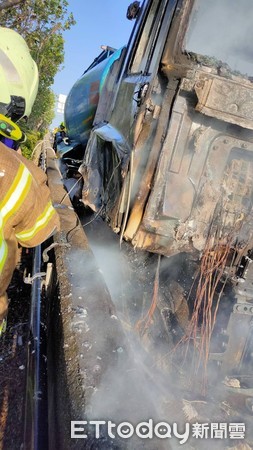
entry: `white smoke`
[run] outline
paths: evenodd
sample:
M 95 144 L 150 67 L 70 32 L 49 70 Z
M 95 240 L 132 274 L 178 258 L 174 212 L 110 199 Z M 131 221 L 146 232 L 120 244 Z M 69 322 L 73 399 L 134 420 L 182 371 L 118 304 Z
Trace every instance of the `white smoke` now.
M 253 39 L 253 29 L 252 25 L 253 19 L 253 5 L 251 0 L 217 0 L 210 1 L 204 0 L 198 0 L 194 8 L 191 22 L 187 33 L 185 46 L 186 50 L 203 55 L 216 58 L 229 65 L 231 69 L 241 72 L 243 74 L 253 75 L 253 52 L 251 43 Z

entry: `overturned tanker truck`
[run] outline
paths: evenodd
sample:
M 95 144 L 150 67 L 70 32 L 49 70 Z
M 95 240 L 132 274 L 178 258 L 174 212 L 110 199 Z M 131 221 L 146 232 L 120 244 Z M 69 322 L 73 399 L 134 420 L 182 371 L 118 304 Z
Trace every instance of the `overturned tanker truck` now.
M 194 287 L 187 294 L 187 301 L 192 300 L 192 307 L 186 333 L 188 339 L 196 340 L 199 352 L 204 354 L 227 374 L 251 371 L 252 358 L 253 290 L 253 94 L 253 56 L 251 46 L 253 31 L 251 24 L 253 11 L 249 0 L 243 0 L 239 3 L 229 0 L 144 0 L 141 5 L 136 1 L 128 7 L 128 18 L 136 20 L 128 45 L 116 51 L 107 47 L 73 87 L 66 101 L 65 119 L 69 140 L 68 145 L 62 144 L 59 152 L 72 174 L 75 166 L 83 180 L 81 201 L 104 218 L 121 239 L 132 243 L 135 248 L 167 257 L 178 264 L 180 254 L 195 270 L 189 276 Z M 209 345 L 213 330 L 220 336 L 219 345 Z M 168 315 L 164 306 L 160 310 L 165 328 Z M 223 309 L 223 325 L 217 326 L 216 321 Z M 222 308 L 225 301 L 229 306 L 229 313 Z

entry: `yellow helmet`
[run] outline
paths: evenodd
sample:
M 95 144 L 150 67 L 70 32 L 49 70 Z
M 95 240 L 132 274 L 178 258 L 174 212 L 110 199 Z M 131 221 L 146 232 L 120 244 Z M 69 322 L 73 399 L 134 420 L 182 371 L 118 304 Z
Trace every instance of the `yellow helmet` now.
M 29 116 L 37 94 L 38 86 L 38 71 L 36 63 L 32 58 L 28 47 L 24 39 L 15 31 L 4 27 L 0 27 L 0 112 L 9 117 L 15 121 L 19 120 L 22 116 Z

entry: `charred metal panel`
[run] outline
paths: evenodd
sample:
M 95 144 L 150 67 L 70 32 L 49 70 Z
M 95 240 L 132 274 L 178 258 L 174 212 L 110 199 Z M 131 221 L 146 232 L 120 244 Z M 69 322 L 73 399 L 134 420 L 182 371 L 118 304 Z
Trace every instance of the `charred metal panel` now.
M 230 317 L 229 325 L 227 330 L 227 334 L 229 338 L 228 345 L 226 350 L 220 359 L 222 362 L 222 372 L 225 374 L 229 374 L 236 370 L 238 371 L 242 362 L 242 361 L 249 336 L 248 332 L 249 328 L 253 326 L 252 318 L 253 314 L 247 314 L 243 313 L 243 307 L 241 312 L 237 312 L 238 305 L 235 305 L 235 312 L 232 313 Z
M 185 98 L 179 97 L 174 107 L 170 128 L 170 139 L 165 148 L 172 148 L 173 153 L 169 165 L 168 170 L 169 176 L 165 184 L 165 189 L 164 202 L 162 206 L 162 216 L 171 217 L 183 220 L 186 220 L 190 214 L 195 194 L 194 185 L 191 179 L 187 178 L 187 174 L 192 161 L 193 154 L 194 153 L 187 148 L 186 143 L 188 141 L 192 123 L 189 119 L 188 111 L 188 106 Z
M 186 218 L 184 209 L 187 202 L 188 216 L 191 209 L 191 205 L 193 200 L 189 201 L 192 196 L 191 191 L 189 198 L 183 200 L 183 207 L 180 203 L 188 189 L 191 184 L 190 180 L 186 180 L 187 189 L 183 186 L 182 178 L 184 177 L 183 173 L 187 170 L 185 165 L 189 166 L 192 156 L 187 149 L 186 145 L 192 124 L 188 115 L 188 106 L 185 98 L 178 97 L 173 109 L 168 132 L 163 145 L 158 169 L 156 172 L 156 177 L 153 190 L 151 194 L 145 216 L 145 225 L 149 223 L 152 227 L 151 221 L 155 220 L 158 214 L 164 218 L 168 217 L 178 219 Z M 170 196 L 166 196 L 166 192 L 169 192 Z M 180 187 L 180 191 L 175 187 Z
M 249 230 L 252 225 L 253 165 L 253 143 L 236 138 L 227 127 L 211 119 L 206 118 L 195 111 L 194 98 L 189 94 L 185 96 L 181 90 L 174 104 L 169 127 L 162 149 L 152 189 L 141 226 L 133 241 L 138 246 L 146 246 L 144 242 L 151 244 L 152 251 L 159 246 L 165 238 L 168 248 L 164 251 L 167 255 L 176 253 L 180 251 L 188 251 L 191 246 L 201 252 L 205 245 L 210 223 L 217 218 L 217 208 L 223 208 L 223 215 L 220 219 L 220 225 L 223 229 L 223 233 L 230 233 L 233 229 L 235 235 L 241 239 L 250 238 L 251 234 Z M 152 238 L 144 239 L 145 230 L 151 236 L 157 234 Z M 242 227 L 242 218 L 244 222 Z
M 245 80 L 236 81 L 222 78 L 210 75 L 195 83 L 195 89 L 198 99 L 196 110 L 202 113 L 212 117 L 223 120 L 226 122 L 233 123 L 249 129 L 253 129 L 253 87 L 251 83 L 246 84 Z
M 119 196 L 122 185 L 122 181 L 125 175 L 128 158 L 129 158 L 130 150 L 127 143 L 121 135 L 111 125 L 105 125 L 96 129 L 91 133 L 91 137 L 87 146 L 84 160 L 79 169 L 83 177 L 84 183 L 82 196 L 84 204 L 88 205 L 94 211 L 102 210 L 103 205 L 108 213 L 115 204 L 116 200 Z

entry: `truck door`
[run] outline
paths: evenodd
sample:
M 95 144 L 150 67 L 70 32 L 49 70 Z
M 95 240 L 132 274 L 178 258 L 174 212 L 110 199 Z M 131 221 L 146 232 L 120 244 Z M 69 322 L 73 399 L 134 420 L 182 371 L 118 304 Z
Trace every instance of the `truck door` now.
M 102 92 L 94 122 L 95 126 L 86 150 L 85 160 L 81 169 L 84 181 L 83 201 L 97 211 L 104 203 L 106 216 L 114 229 L 120 230 L 122 215 L 128 216 L 124 203 L 125 193 L 129 188 L 129 174 L 125 177 L 126 161 L 130 159 L 131 150 L 136 150 L 131 176 L 139 171 L 140 166 L 145 165 L 151 146 L 147 147 L 144 152 L 137 150 L 136 143 L 141 130 L 155 128 L 157 124 L 157 118 L 153 120 L 162 102 L 162 76 L 157 77 L 161 57 L 169 30 L 173 20 L 178 0 L 144 0 L 133 31 L 126 49 L 122 50 L 118 70 L 113 67 L 105 88 L 107 94 L 102 102 L 103 92 Z M 122 160 L 122 153 L 126 154 Z M 96 177 L 96 188 L 94 183 Z
M 116 101 L 114 105 L 112 114 L 110 118 L 110 124 L 116 128 L 125 138 L 132 145 L 134 136 L 133 130 L 135 126 L 137 117 L 140 113 L 140 109 L 149 90 L 152 82 L 157 72 L 161 55 L 166 37 L 171 24 L 173 15 L 177 4 L 177 0 L 147 0 L 143 2 L 140 14 L 138 18 L 128 45 L 125 61 L 122 67 L 117 89 Z

